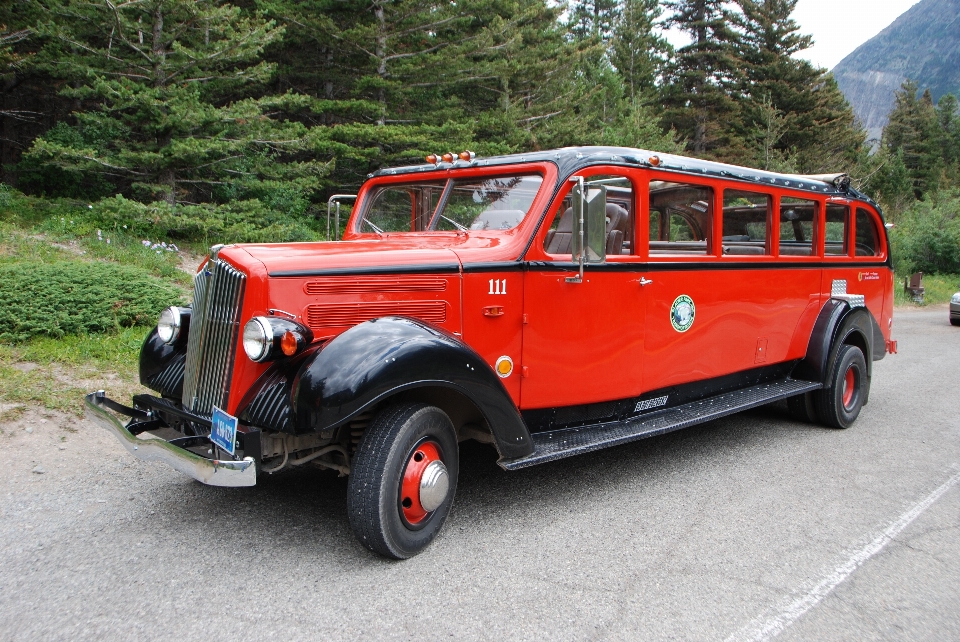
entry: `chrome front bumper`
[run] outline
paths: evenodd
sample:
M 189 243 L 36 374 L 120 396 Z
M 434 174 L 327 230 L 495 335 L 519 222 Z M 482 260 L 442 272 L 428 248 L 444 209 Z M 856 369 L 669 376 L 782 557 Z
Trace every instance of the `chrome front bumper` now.
M 240 461 L 208 459 L 190 451 L 160 439 L 140 439 L 129 431 L 114 414 L 107 409 L 106 402 L 116 405 L 108 400 L 102 390 L 88 394 L 85 398 L 86 416 L 115 435 L 129 452 L 137 458 L 147 461 L 159 460 L 166 463 L 176 470 L 205 484 L 226 487 L 241 487 L 254 486 L 256 482 L 256 466 L 253 457 L 246 457 Z

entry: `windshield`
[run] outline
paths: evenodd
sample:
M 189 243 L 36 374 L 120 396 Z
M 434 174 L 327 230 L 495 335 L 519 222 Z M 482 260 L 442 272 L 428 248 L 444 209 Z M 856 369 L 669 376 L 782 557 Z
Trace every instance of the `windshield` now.
M 510 175 L 504 176 L 453 179 L 444 181 L 424 181 L 382 186 L 373 193 L 357 227 L 358 232 L 390 233 L 427 231 L 508 230 L 517 226 L 527 213 L 542 183 L 542 177 L 537 175 Z

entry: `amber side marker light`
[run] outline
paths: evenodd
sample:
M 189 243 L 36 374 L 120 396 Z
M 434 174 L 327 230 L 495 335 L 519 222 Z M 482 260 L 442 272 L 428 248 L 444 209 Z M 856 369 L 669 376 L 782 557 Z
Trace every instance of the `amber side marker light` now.
M 651 156 L 648 160 L 649 164 L 654 167 L 658 167 L 660 165 L 661 161 L 659 157 L 657 156 Z
M 281 351 L 287 356 L 292 356 L 296 354 L 298 350 L 298 343 L 296 335 L 290 331 L 286 331 L 281 338 Z

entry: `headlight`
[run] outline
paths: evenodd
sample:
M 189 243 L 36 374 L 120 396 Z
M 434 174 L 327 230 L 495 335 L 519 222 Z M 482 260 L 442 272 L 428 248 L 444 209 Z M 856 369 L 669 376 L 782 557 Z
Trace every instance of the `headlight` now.
M 951 299 L 951 303 L 956 304 L 960 304 L 960 292 L 958 292 L 953 295 Z
M 190 308 L 183 308 L 172 306 L 162 311 L 159 318 L 157 326 L 157 332 L 162 341 L 168 344 L 175 344 L 181 336 L 186 336 L 186 332 L 189 327 L 190 314 L 191 312 Z
M 245 326 L 243 333 L 243 348 L 250 359 L 256 362 L 264 362 L 284 356 L 290 357 L 300 353 L 313 341 L 313 335 L 310 329 L 293 321 L 268 317 L 252 317 Z

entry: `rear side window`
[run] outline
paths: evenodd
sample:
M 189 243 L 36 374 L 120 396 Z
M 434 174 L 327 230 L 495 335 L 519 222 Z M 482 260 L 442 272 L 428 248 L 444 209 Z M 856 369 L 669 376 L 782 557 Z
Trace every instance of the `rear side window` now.
M 772 198 L 767 194 L 737 190 L 724 190 L 724 200 L 722 225 L 723 231 L 722 242 L 724 255 L 765 255 L 770 253 L 770 214 L 772 207 Z
M 846 205 L 828 204 L 826 210 L 825 241 L 825 255 L 848 255 L 849 253 L 847 246 L 849 219 L 849 209 Z
M 713 204 L 714 194 L 712 188 L 698 185 L 658 181 L 652 181 L 649 186 L 649 252 L 650 256 L 665 255 L 677 255 L 688 256 L 707 255 L 710 251 L 709 244 L 713 215 Z
M 879 255 L 879 235 L 872 216 L 868 211 L 862 208 L 857 208 L 856 223 L 855 227 L 856 233 L 856 256 L 875 256 Z
M 780 202 L 780 228 L 779 255 L 784 256 L 813 256 L 815 252 L 814 248 L 816 223 L 819 204 L 815 201 L 790 197 L 781 197 Z

